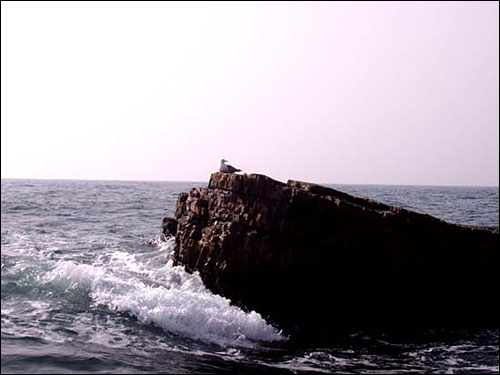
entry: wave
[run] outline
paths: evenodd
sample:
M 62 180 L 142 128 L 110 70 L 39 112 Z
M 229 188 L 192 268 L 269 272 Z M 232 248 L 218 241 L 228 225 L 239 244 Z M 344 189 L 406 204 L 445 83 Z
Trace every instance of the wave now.
M 95 264 L 78 264 L 73 261 L 58 261 L 53 269 L 46 276 L 46 282 L 56 283 L 65 290 L 85 289 L 96 305 L 103 305 L 112 310 L 130 313 L 143 323 L 150 323 L 160 327 L 166 331 L 223 346 L 233 345 L 251 347 L 257 342 L 268 342 L 285 340 L 284 336 L 255 312 L 246 313 L 239 308 L 230 304 L 228 299 L 214 294 L 205 288 L 198 274 L 189 274 L 181 267 L 173 266 L 171 261 L 165 262 L 165 257 L 173 248 L 173 239 L 161 246 L 160 250 L 144 254 L 134 254 L 118 251 L 96 260 Z

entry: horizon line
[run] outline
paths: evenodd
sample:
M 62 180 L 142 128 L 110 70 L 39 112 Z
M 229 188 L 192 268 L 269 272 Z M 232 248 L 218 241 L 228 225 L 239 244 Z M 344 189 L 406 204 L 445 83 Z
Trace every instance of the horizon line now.
M 145 179 L 141 180 L 125 179 L 100 179 L 78 178 L 48 178 L 14 177 L 1 177 L 0 180 L 28 180 L 51 181 L 93 181 L 116 182 L 166 182 L 189 183 L 208 183 L 208 180 L 154 180 Z M 449 185 L 433 184 L 419 184 L 397 183 L 369 183 L 325 182 L 311 182 L 318 185 L 358 185 L 381 186 L 410 186 L 433 187 L 475 187 L 498 188 L 500 187 L 499 185 L 465 185 L 453 184 Z M 294 180 L 297 181 L 307 182 L 311 183 L 310 181 L 298 180 Z M 275 180 L 277 179 L 267 176 Z M 255 173 L 249 173 L 250 175 Z M 281 182 L 280 180 L 276 180 Z

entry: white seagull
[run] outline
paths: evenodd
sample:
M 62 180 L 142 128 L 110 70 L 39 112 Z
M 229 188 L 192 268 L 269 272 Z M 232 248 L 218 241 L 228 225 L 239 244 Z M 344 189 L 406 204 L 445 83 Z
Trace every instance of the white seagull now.
M 224 159 L 221 159 L 220 167 L 219 171 L 223 173 L 233 173 L 241 171 L 241 169 L 234 168 L 233 166 L 226 164 L 224 164 L 228 161 Z

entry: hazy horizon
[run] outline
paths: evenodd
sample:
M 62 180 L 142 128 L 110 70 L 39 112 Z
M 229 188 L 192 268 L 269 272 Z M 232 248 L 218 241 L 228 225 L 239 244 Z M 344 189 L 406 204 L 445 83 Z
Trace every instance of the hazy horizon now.
M 291 179 L 323 184 L 453 186 L 499 186 L 499 3 L 495 2 L 293 2 L 289 3 L 77 2 L 1 2 L 1 109 L 1 179 L 30 179 L 204 182 L 218 169 L 221 157 L 247 173 L 261 173 L 284 182 Z
M 72 178 L 28 178 L 6 177 L 2 177 L 2 180 L 40 181 L 79 181 L 102 182 L 161 182 L 184 183 L 208 183 L 209 177 L 205 180 L 141 180 L 119 179 L 98 179 Z M 438 185 L 416 184 L 387 184 L 365 183 L 354 183 L 316 182 L 316 184 L 325 185 L 331 185 L 374 186 L 402 186 L 425 187 L 454 187 L 461 188 L 459 187 L 470 188 L 500 188 L 500 185 Z M 288 180 L 277 180 L 286 183 Z

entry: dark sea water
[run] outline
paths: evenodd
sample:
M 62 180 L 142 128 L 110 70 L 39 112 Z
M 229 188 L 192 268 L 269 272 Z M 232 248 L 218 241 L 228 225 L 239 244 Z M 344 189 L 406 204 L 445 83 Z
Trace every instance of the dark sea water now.
M 416 332 L 409 334 L 353 332 L 332 339 L 328 346 L 297 344 L 266 323 L 258 313 L 245 313 L 227 300 L 208 291 L 197 275 L 187 274 L 181 267 L 173 267 L 170 259 L 173 249 L 173 242 L 160 243 L 159 236 L 162 217 L 173 216 L 178 194 L 194 186 L 203 186 L 207 183 L 13 180 L 1 180 L 1 372 L 6 373 L 253 373 L 499 373 L 498 330 L 439 330 Z M 396 186 L 369 186 L 331 185 L 339 190 L 430 214 L 455 223 L 499 227 L 499 188 Z

